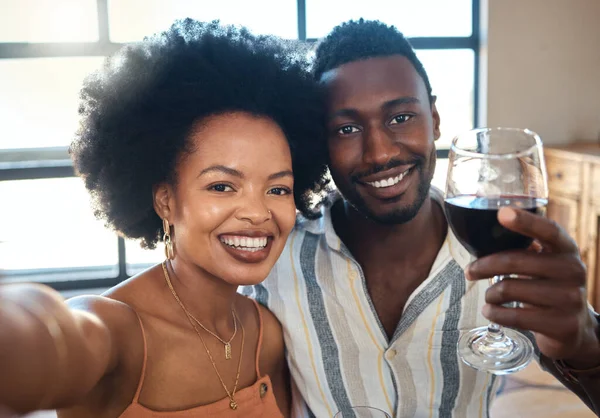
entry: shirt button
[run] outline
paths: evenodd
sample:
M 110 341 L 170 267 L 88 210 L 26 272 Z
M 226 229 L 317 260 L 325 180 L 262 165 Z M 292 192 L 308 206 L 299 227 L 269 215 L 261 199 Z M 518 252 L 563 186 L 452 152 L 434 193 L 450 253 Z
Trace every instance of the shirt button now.
M 394 349 L 389 349 L 386 354 L 386 358 L 389 360 L 391 360 L 395 358 L 397 354 L 397 351 Z
M 265 397 L 268 390 L 268 386 L 266 383 L 262 383 L 259 388 L 259 393 L 261 398 L 263 398 Z

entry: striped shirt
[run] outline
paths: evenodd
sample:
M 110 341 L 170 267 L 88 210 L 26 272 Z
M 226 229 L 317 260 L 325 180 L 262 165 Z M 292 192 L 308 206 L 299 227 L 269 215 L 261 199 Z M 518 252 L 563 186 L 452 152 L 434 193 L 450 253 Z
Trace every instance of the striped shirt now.
M 428 277 L 410 296 L 391 341 L 387 336 L 380 322 L 368 293 L 362 269 L 338 237 L 332 225 L 330 209 L 324 209 L 321 219 L 311 221 L 299 219 L 278 262 L 267 279 L 259 285 L 242 289 L 243 293 L 255 298 L 270 309 L 282 323 L 291 373 L 297 390 L 306 403 L 295 407 L 295 416 L 333 417 L 337 411 L 353 406 L 371 406 L 384 410 L 394 417 L 488 417 L 488 408 L 494 394 L 495 376 L 469 368 L 458 358 L 456 344 L 462 332 L 488 324 L 481 312 L 488 281 L 466 282 L 463 269 L 472 258 L 449 230 Z M 439 190 L 432 188 L 431 196 L 441 202 L 442 196 Z

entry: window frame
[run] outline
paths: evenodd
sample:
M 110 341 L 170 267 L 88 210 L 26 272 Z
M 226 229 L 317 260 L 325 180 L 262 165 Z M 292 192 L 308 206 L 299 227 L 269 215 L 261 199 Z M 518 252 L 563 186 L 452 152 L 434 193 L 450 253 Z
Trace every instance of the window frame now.
M 118 265 L 104 268 L 57 268 L 38 270 L 24 270 L 18 273 L 9 273 L 6 277 L 7 281 L 23 280 L 40 282 L 60 291 L 93 289 L 111 287 L 131 277 L 127 271 L 126 243 L 123 237 L 117 236 Z M 108 56 L 119 50 L 124 45 L 110 41 L 108 0 L 96 0 L 98 25 L 98 42 L 40 43 L 0 43 L 0 59 L 81 57 Z M 0 149 L 0 181 L 6 181 L 40 179 L 74 177 L 75 173 L 68 152 L 68 147 L 48 147 L 44 148 L 12 149 Z M 478 126 L 480 50 L 480 0 L 472 0 L 472 28 L 471 35 L 467 37 L 409 37 L 410 44 L 416 49 L 468 49 L 473 51 L 474 57 L 473 116 L 473 126 Z M 318 39 L 306 39 L 306 0 L 297 0 L 297 10 L 298 40 L 314 43 Z M 448 158 L 448 149 L 437 149 L 437 158 Z M 109 271 L 117 271 L 116 275 L 102 274 Z M 85 275 L 94 278 L 80 278 Z M 136 265 L 132 270 L 138 270 Z

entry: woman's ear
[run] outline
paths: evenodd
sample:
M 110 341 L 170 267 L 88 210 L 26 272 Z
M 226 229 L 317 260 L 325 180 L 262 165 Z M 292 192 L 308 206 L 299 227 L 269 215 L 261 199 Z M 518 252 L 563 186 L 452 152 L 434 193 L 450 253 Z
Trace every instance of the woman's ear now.
M 154 209 L 158 216 L 162 219 L 169 219 L 174 212 L 174 208 L 173 189 L 171 185 L 165 182 L 166 183 L 161 183 L 153 187 L 153 203 Z

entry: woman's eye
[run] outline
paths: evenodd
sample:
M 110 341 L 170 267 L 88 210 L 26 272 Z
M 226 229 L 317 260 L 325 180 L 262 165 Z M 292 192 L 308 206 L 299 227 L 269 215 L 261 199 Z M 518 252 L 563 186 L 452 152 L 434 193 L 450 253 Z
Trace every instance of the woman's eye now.
M 291 193 L 291 192 L 288 188 L 280 187 L 276 187 L 269 190 L 269 194 L 280 195 L 287 195 Z
M 361 131 L 357 128 L 357 127 L 349 125 L 341 127 L 337 131 L 337 133 L 342 135 L 346 135 L 356 133 Z
M 412 115 L 406 114 L 402 114 L 400 115 L 394 116 L 391 121 L 390 124 L 401 124 L 406 122 L 412 118 L 414 116 Z
M 233 191 L 233 188 L 231 186 L 224 184 L 217 184 L 212 186 L 211 185 L 210 189 L 217 192 L 229 192 Z

